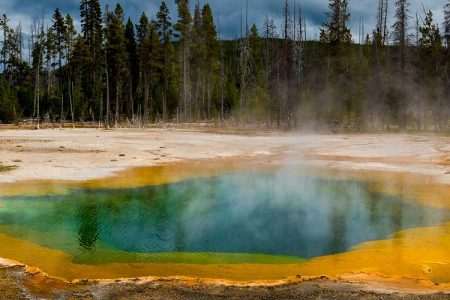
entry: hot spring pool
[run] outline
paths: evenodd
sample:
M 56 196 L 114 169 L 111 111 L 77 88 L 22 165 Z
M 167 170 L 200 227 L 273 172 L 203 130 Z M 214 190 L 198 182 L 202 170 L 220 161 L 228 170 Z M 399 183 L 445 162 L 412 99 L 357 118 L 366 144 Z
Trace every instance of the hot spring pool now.
M 186 179 L 180 182 L 139 188 L 109 189 L 77 188 L 64 195 L 0 197 L 0 233 L 24 241 L 65 254 L 74 265 L 144 264 L 296 264 L 312 258 L 345 252 L 354 246 L 366 241 L 387 239 L 394 233 L 410 228 L 441 225 L 450 219 L 449 210 L 424 206 L 400 196 L 389 195 L 374 191 L 369 182 L 342 177 L 332 178 L 314 177 L 299 169 L 232 171 L 220 173 L 213 177 Z

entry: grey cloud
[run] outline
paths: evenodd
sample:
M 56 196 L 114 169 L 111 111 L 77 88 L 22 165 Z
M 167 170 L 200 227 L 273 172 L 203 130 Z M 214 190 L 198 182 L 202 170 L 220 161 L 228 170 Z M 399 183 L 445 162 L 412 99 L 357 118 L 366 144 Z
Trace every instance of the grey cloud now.
M 36 20 L 45 14 L 46 20 L 50 19 L 54 9 L 58 6 L 63 13 L 70 13 L 75 19 L 79 19 L 79 0 L 0 0 L 0 14 L 7 13 L 10 18 L 15 25 L 21 21 L 24 32 Z M 238 36 L 240 32 L 240 22 L 241 10 L 245 15 L 245 0 L 210 0 L 216 19 L 220 14 L 223 37 L 232 38 Z M 284 5 L 284 0 L 249 0 L 249 23 L 255 23 L 261 27 L 266 15 L 276 20 L 281 28 L 281 12 Z M 360 18 L 365 23 L 366 32 L 374 27 L 377 0 L 350 0 L 350 11 L 352 15 L 350 23 L 354 36 L 358 36 L 358 25 Z M 319 26 L 326 20 L 327 0 L 296 0 L 297 4 L 301 4 L 308 23 L 308 37 L 313 38 L 317 35 Z M 126 14 L 136 21 L 144 10 L 150 17 L 154 16 L 159 5 L 159 0 L 121 0 L 121 4 L 125 9 Z M 443 0 L 428 0 L 424 3 L 425 9 L 431 9 L 435 15 L 435 21 L 441 23 L 443 18 L 442 13 L 442 8 L 447 1 Z M 418 12 L 423 14 L 422 5 L 422 0 L 410 0 L 412 13 Z M 172 13 L 172 19 L 176 21 L 176 8 L 173 0 L 167 1 Z M 102 5 L 116 6 L 117 0 L 103 0 Z M 390 20 L 392 24 L 394 0 L 390 0 Z M 292 9 L 294 0 L 288 0 Z M 207 1 L 199 0 L 201 5 Z M 193 4 L 197 1 L 193 0 Z

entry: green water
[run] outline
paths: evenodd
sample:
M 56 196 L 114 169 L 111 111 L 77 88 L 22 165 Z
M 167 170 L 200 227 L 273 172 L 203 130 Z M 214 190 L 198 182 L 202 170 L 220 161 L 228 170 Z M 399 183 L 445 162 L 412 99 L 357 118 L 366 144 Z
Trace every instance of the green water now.
M 4 207 L 0 208 L 0 232 L 71 254 L 75 263 L 92 264 L 123 262 L 226 263 L 292 263 L 319 256 L 344 252 L 361 242 L 388 238 L 391 234 L 408 228 L 438 225 L 450 219 L 450 212 L 419 205 L 413 201 L 370 191 L 368 182 L 340 179 L 323 179 L 311 177 L 299 170 L 282 170 L 271 172 L 260 171 L 227 173 L 215 177 L 188 180 L 178 183 L 140 188 L 116 190 L 79 189 L 65 195 L 44 196 L 0 197 Z

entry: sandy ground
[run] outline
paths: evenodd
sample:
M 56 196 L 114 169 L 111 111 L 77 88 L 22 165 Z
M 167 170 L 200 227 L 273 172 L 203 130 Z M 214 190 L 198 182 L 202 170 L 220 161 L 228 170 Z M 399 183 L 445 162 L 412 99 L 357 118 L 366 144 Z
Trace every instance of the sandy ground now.
M 13 167 L 12 171 L 0 172 L 0 184 L 26 180 L 84 180 L 110 176 L 119 171 L 134 167 L 151 166 L 176 162 L 223 158 L 252 158 L 280 162 L 296 161 L 306 165 L 348 169 L 415 173 L 427 176 L 437 183 L 444 185 L 450 185 L 450 137 L 427 135 L 392 135 L 388 134 L 356 135 L 281 134 L 275 133 L 237 135 L 229 133 L 156 129 L 142 130 L 118 130 L 110 131 L 90 129 L 62 130 L 55 129 L 38 131 L 6 130 L 0 131 L 0 166 Z M 227 298 L 272 299 L 397 299 L 449 299 L 449 294 L 428 294 L 405 290 L 397 291 L 384 282 L 366 278 L 336 281 L 327 278 L 272 286 L 243 286 L 197 283 L 192 285 L 183 281 L 152 280 L 144 282 L 83 282 L 73 283 L 52 279 L 15 264 L 8 265 L 6 261 L 0 261 L 0 299 L 23 298 L 58 298 L 109 299 L 113 298 L 196 299 Z M 371 282 L 370 286 L 360 282 Z
M 278 159 L 299 161 L 305 164 L 368 170 L 384 170 L 398 172 L 409 172 L 429 175 L 441 183 L 450 184 L 450 154 L 450 138 L 430 135 L 330 135 L 284 134 L 239 135 L 173 130 L 119 130 L 109 131 L 90 129 L 56 130 L 26 131 L 12 130 L 0 131 L 0 161 L 3 166 L 16 166 L 13 171 L 0 174 L 0 182 L 11 182 L 21 180 L 51 179 L 56 180 L 82 180 L 109 176 L 117 171 L 131 167 L 155 165 L 186 160 L 195 160 L 230 157 L 263 157 L 277 156 Z
M 119 280 L 106 282 L 90 281 L 85 281 L 74 283 L 69 283 L 47 277 L 37 273 L 26 272 L 24 266 L 5 266 L 0 268 L 0 299 L 119 299 L 162 299 L 166 300 L 179 299 L 276 299 L 338 299 L 347 300 L 368 299 L 372 300 L 377 299 L 389 300 L 394 299 L 423 300 L 439 300 L 449 299 L 449 295 L 444 293 L 409 293 L 401 291 L 371 288 L 362 283 L 331 280 L 327 278 L 262 286 L 250 285 L 243 286 L 214 283 L 205 283 L 195 280 L 177 279 L 167 280 L 159 279 L 142 281 L 138 279 L 130 280 Z

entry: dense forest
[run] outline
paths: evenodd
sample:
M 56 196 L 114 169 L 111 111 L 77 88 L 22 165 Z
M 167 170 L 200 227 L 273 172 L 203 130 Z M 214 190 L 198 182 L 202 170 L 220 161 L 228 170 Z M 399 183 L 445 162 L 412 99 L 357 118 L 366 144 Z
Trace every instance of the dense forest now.
M 77 123 L 92 124 L 109 128 L 120 126 L 145 127 L 151 124 L 205 122 L 219 124 L 257 124 L 268 128 L 293 129 L 335 128 L 358 131 L 377 130 L 444 130 L 449 127 L 450 111 L 450 2 L 443 7 L 445 19 L 443 24 L 436 24 L 431 11 L 411 12 L 408 0 L 379 0 L 378 10 L 373 12 L 377 25 L 365 32 L 364 20 L 360 20 L 359 36 L 353 38 L 348 24 L 350 17 L 348 0 L 330 0 L 327 21 L 320 29 L 320 37 L 316 40 L 306 39 L 306 24 L 300 1 L 286 0 L 278 22 L 266 16 L 265 24 L 248 24 L 243 16 L 240 37 L 233 40 L 221 39 L 220 20 L 216 19 L 210 5 L 191 4 L 188 0 L 175 0 L 178 18 L 174 21 L 165 2 L 161 2 L 159 11 L 143 13 L 135 23 L 127 16 L 119 3 L 114 7 L 103 7 L 98 0 L 80 0 L 81 32 L 77 32 L 73 18 L 55 9 L 51 22 L 37 21 L 25 36 L 21 27 L 12 28 L 7 15 L 3 14 L 0 25 L 2 31 L 0 61 L 0 120 L 4 123 L 32 122 L 38 128 L 43 123 L 61 127 Z M 156 15 L 150 20 L 147 15 Z

